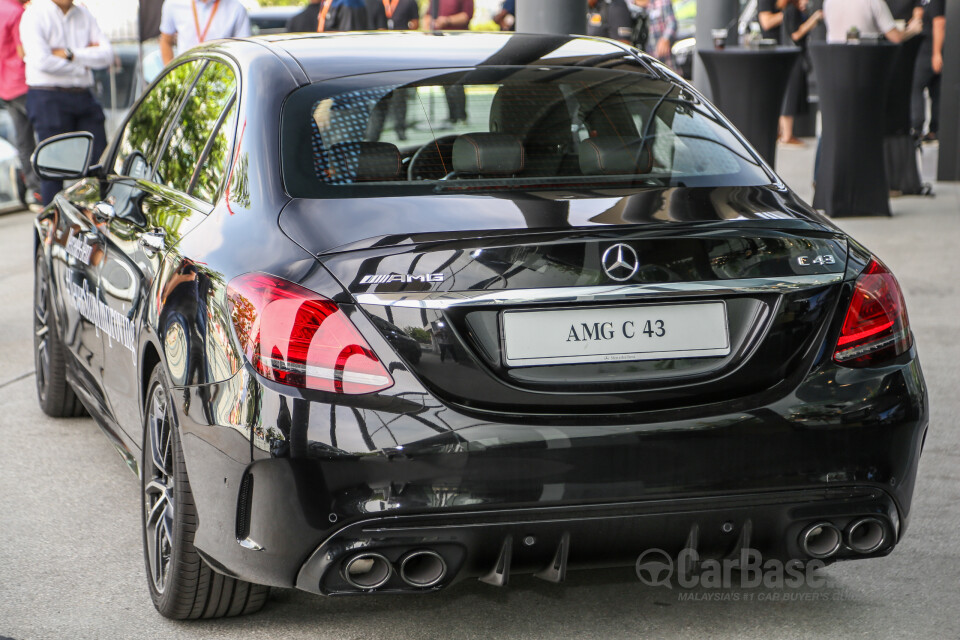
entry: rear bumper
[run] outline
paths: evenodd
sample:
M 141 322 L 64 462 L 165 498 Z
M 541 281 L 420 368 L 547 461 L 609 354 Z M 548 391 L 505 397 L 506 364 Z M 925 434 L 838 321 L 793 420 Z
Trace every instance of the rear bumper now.
M 840 549 L 831 559 L 888 554 L 906 528 L 928 413 L 919 362 L 911 359 L 879 370 L 815 369 L 791 394 L 751 407 L 692 407 L 684 411 L 608 416 L 598 425 L 561 417 L 554 424 L 493 421 L 444 406 L 420 391 L 421 404 L 385 404 L 382 398 L 330 404 L 282 394 L 242 372 L 234 381 L 191 391 L 180 415 L 185 453 L 200 522 L 195 545 L 219 571 L 262 584 L 299 588 L 318 593 L 346 593 L 341 564 L 361 550 L 375 550 L 393 564 L 412 549 L 435 549 L 444 556 L 448 571 L 435 589 L 465 578 L 486 576 L 500 561 L 504 547 L 511 548 L 511 572 L 539 572 L 550 564 L 566 538 L 569 568 L 632 564 L 645 549 L 657 548 L 674 555 L 694 538 L 703 557 L 724 557 L 745 545 L 772 559 L 805 558 L 797 542 L 804 527 L 824 519 L 842 531 L 856 518 L 872 516 L 884 523 L 885 545 L 866 555 Z M 260 417 L 275 416 L 269 427 L 246 428 L 242 420 L 231 425 L 226 420 L 250 407 L 252 389 Z M 207 405 L 204 397 L 218 399 L 206 425 L 198 408 Z M 397 370 L 396 396 L 412 397 Z M 404 590 L 395 576 L 378 591 Z
M 745 548 L 757 551 L 764 560 L 811 559 L 800 545 L 801 535 L 809 526 L 828 521 L 844 532 L 862 518 L 874 518 L 885 527 L 885 541 L 872 553 L 860 554 L 843 544 L 829 560 L 885 555 L 891 551 L 898 536 L 899 518 L 893 499 L 880 488 L 846 487 L 833 489 L 767 493 L 693 499 L 666 500 L 567 507 L 475 511 L 374 518 L 354 522 L 332 533 L 313 553 L 298 573 L 296 588 L 329 596 L 363 592 L 344 579 L 344 564 L 356 555 L 379 554 L 390 563 L 394 571 L 377 592 L 400 592 L 436 590 L 467 578 L 478 578 L 491 584 L 505 585 L 512 574 L 531 573 L 548 580 L 560 582 L 568 569 L 632 566 L 643 553 L 658 550 L 675 559 L 685 549 L 695 550 L 699 559 L 737 559 Z M 427 588 L 413 587 L 402 580 L 399 569 L 404 556 L 418 550 L 432 550 L 444 558 L 445 571 L 437 583 Z

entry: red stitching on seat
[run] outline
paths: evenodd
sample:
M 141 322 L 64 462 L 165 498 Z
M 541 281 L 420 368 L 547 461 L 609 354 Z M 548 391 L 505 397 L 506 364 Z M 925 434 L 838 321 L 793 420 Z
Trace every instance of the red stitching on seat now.
M 586 140 L 593 148 L 597 157 L 598 167 L 602 173 L 605 169 L 602 160 L 602 155 L 599 148 L 599 145 L 592 140 Z

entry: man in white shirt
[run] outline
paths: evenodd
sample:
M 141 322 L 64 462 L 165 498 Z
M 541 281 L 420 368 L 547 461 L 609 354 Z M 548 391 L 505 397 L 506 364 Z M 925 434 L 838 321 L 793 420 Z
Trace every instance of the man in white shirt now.
M 217 39 L 235 37 L 247 37 L 251 35 L 250 21 L 245 7 L 237 0 L 167 0 L 162 7 L 160 45 L 161 55 L 165 65 L 174 58 L 174 42 L 179 52 L 183 52 L 201 43 Z
M 827 30 L 827 41 L 834 43 L 846 43 L 848 32 L 855 27 L 859 32 L 860 37 L 876 38 L 882 35 L 894 43 L 899 43 L 908 38 L 921 32 L 922 22 L 915 17 L 910 22 L 905 30 L 898 29 L 888 5 L 884 0 L 825 0 L 823 7 L 823 15 Z
M 94 84 L 92 69 L 106 68 L 112 63 L 113 53 L 109 42 L 103 35 L 95 19 L 86 8 L 74 5 L 73 0 L 33 0 L 24 12 L 20 25 L 20 37 L 24 53 L 28 115 L 38 138 L 42 140 L 58 134 L 85 130 L 94 136 L 93 158 L 99 158 L 106 146 L 103 109 L 91 91 Z M 41 184 L 42 202 L 47 205 L 62 187 L 62 182 L 45 180 Z

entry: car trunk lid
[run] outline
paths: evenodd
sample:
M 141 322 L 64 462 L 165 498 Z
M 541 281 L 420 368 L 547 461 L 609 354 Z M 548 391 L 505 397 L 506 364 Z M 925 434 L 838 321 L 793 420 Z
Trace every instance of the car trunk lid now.
M 714 205 L 712 217 L 702 212 L 688 220 L 622 225 L 627 203 L 618 202 L 620 224 L 479 229 L 384 234 L 319 252 L 317 257 L 347 289 L 413 372 L 442 400 L 473 410 L 528 415 L 555 416 L 655 409 L 741 398 L 787 384 L 813 360 L 838 300 L 848 250 L 842 236 L 815 221 L 779 214 L 719 217 L 723 207 Z M 301 230 L 300 242 L 312 238 Z

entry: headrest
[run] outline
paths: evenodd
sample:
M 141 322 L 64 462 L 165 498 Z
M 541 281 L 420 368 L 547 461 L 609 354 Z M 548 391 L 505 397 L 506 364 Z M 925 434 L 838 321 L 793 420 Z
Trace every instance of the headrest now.
M 581 171 L 584 175 L 615 175 L 647 173 L 652 169 L 653 159 L 649 146 L 644 144 L 641 139 L 626 139 L 615 136 L 588 138 L 581 142 L 579 153 L 579 159 Z
M 545 136 L 553 140 L 558 138 L 566 142 L 570 139 L 572 121 L 564 94 L 556 83 L 544 84 L 523 83 L 523 84 L 501 86 L 496 93 L 490 108 L 489 128 L 493 132 L 513 134 L 528 142 L 538 140 Z
M 332 145 L 330 152 L 330 165 L 333 172 L 333 181 L 341 183 L 368 181 L 389 181 L 398 179 L 401 172 L 401 156 L 398 148 L 393 144 L 382 142 L 343 142 Z
M 484 176 L 510 176 L 522 172 L 524 165 L 524 151 L 522 143 L 516 136 L 500 133 L 469 133 L 457 137 L 453 146 L 453 170 L 460 174 L 474 174 Z

